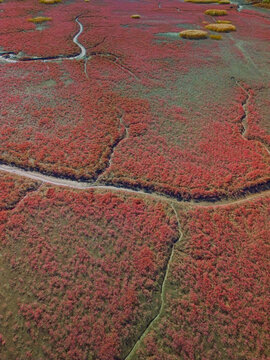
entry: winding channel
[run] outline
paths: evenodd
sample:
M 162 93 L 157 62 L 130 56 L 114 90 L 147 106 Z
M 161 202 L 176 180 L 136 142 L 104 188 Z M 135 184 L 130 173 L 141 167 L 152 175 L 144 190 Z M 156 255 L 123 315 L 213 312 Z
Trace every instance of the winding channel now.
M 8 63 L 26 62 L 31 61 L 40 61 L 47 62 L 61 60 L 80 60 L 85 58 L 86 56 L 86 51 L 85 47 L 77 40 L 83 31 L 83 26 L 79 19 L 80 15 L 75 18 L 75 22 L 79 25 L 79 31 L 77 32 L 73 38 L 73 42 L 80 48 L 80 52 L 79 54 L 71 55 L 63 55 L 44 57 L 30 57 L 18 58 L 17 54 L 13 52 L 10 52 L 0 53 L 0 61 Z
M 243 111 L 244 113 L 241 119 L 241 127 L 242 125 L 241 137 L 246 141 L 254 141 L 258 143 L 264 148 L 266 152 L 270 155 L 270 151 L 267 145 L 262 142 L 261 140 L 255 139 L 249 139 L 248 134 L 248 120 L 247 122 L 248 114 L 248 108 L 251 96 L 250 97 L 250 92 L 243 87 L 238 80 L 233 77 L 232 76 L 232 80 L 234 80 L 238 87 L 239 86 L 245 94 L 246 95 L 241 105 L 242 105 Z
M 30 193 L 38 191 L 44 183 L 46 184 L 74 189 L 87 190 L 101 190 L 115 192 L 122 192 L 147 197 L 168 203 L 171 207 L 177 220 L 178 226 L 178 239 L 173 243 L 169 257 L 164 270 L 164 277 L 161 285 L 160 298 L 160 304 L 156 315 L 150 321 L 125 358 L 125 360 L 131 360 L 142 343 L 145 337 L 156 323 L 159 321 L 166 304 L 166 289 L 168 276 L 170 269 L 176 246 L 183 240 L 183 234 L 181 230 L 180 220 L 175 205 L 180 204 L 187 204 L 198 207 L 220 207 L 242 203 L 265 196 L 270 196 L 270 181 L 264 186 L 258 187 L 253 194 L 247 192 L 250 189 L 243 189 L 242 197 L 226 199 L 228 198 L 207 200 L 202 199 L 198 200 L 193 199 L 185 200 L 145 189 L 133 188 L 129 188 L 125 186 L 118 186 L 102 184 L 99 183 L 107 169 L 112 165 L 115 150 L 118 144 L 129 137 L 129 128 L 120 117 L 120 124 L 123 128 L 123 134 L 112 147 L 112 151 L 105 167 L 98 177 L 96 181 L 91 182 L 72 180 L 50 175 L 46 175 L 39 172 L 28 170 L 14 166 L 0 163 L 0 171 L 38 181 L 40 184 L 33 190 L 28 192 L 17 204 L 22 202 Z M 83 31 L 83 26 L 79 19 L 78 15 L 75 20 L 79 26 L 79 30 L 73 38 L 73 42 L 81 49 L 79 54 L 65 56 L 61 55 L 53 57 L 34 57 L 18 58 L 18 55 L 12 52 L 0 53 L 0 62 L 13 63 L 31 61 L 45 61 L 43 62 L 62 60 L 77 60 L 86 59 L 86 49 L 78 40 Z M 237 85 L 245 92 L 246 96 L 242 104 L 244 114 L 241 119 L 242 128 L 241 135 L 243 139 L 259 142 L 270 155 L 269 149 L 259 140 L 251 140 L 246 136 L 248 128 L 247 118 L 248 114 L 248 105 L 250 98 L 250 93 L 234 78 Z M 112 54 L 105 54 L 94 52 L 89 56 L 114 56 L 114 63 L 125 71 L 129 72 L 132 76 L 137 77 L 129 69 L 118 63 L 118 58 Z M 238 9 L 240 11 L 244 8 L 240 5 Z M 87 76 L 86 62 L 85 64 L 85 73 Z M 159 2 L 157 7 L 161 8 L 161 3 Z
M 120 60 L 118 56 L 114 54 L 106 52 L 105 53 L 101 52 L 92 51 L 87 58 L 87 53 L 86 48 L 77 40 L 82 33 L 84 29 L 82 24 L 79 20 L 80 15 L 75 18 L 76 23 L 79 25 L 79 30 L 73 38 L 73 42 L 80 48 L 80 53 L 73 55 L 63 55 L 43 57 L 27 57 L 19 58 L 17 53 L 11 52 L 4 52 L 0 53 L 0 62 L 8 63 L 29 62 L 33 61 L 52 62 L 63 60 L 85 60 L 84 65 L 84 71 L 86 78 L 90 79 L 87 72 L 87 61 L 91 59 L 92 57 L 97 56 L 104 57 L 108 59 L 112 63 L 123 71 L 127 73 L 133 77 L 138 81 L 140 81 L 137 75 L 119 61 Z M 102 41 L 94 45 L 93 48 L 97 47 L 101 43 L 106 39 L 103 39 Z
M 180 243 L 183 238 L 183 234 L 181 230 L 180 221 L 177 211 L 173 204 L 171 204 L 172 209 L 176 217 L 178 225 L 178 229 L 179 235 L 177 239 L 174 243 L 166 266 L 165 273 L 162 284 L 161 289 L 160 300 L 160 306 L 157 314 L 156 315 L 150 322 L 147 326 L 145 330 L 140 336 L 133 347 L 124 359 L 124 360 L 128 360 L 132 359 L 136 352 L 139 348 L 145 337 L 160 318 L 160 317 L 164 310 L 164 308 L 166 304 L 166 285 L 171 263 L 174 255 L 175 248 L 178 243 Z
M 129 137 L 129 129 L 128 127 L 123 120 L 123 116 L 121 116 L 120 119 L 119 124 L 123 129 L 122 135 L 120 137 L 112 146 L 111 153 L 107 162 L 107 164 L 105 167 L 97 177 L 96 180 L 96 182 L 100 181 L 105 174 L 105 173 L 112 165 L 114 154 L 115 151 L 117 146 L 124 140 L 128 139 Z

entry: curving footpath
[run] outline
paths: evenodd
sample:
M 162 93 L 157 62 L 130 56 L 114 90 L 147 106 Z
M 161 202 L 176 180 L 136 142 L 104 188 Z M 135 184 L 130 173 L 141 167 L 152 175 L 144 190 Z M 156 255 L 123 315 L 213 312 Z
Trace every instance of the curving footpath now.
M 268 189 L 263 190 L 256 193 L 245 195 L 242 198 L 215 200 L 210 201 L 202 200 L 201 201 L 192 199 L 188 200 L 182 200 L 155 192 L 150 192 L 146 190 L 109 185 L 102 185 L 95 182 L 91 182 L 72 180 L 49 175 L 45 175 L 37 172 L 25 170 L 18 167 L 4 164 L 0 164 L 0 171 L 32 179 L 47 184 L 57 186 L 83 190 L 103 190 L 117 192 L 123 192 L 146 196 L 161 201 L 169 202 L 175 204 L 189 204 L 193 206 L 213 207 L 217 207 L 238 204 L 258 198 L 270 195 L 270 190 Z

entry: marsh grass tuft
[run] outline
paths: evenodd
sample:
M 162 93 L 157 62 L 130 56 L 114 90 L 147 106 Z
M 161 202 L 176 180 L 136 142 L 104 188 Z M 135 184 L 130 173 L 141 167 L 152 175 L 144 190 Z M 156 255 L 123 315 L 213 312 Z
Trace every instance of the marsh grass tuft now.
M 47 4 L 54 4 L 62 2 L 62 0 L 39 0 L 40 3 Z
M 229 20 L 217 20 L 217 23 L 220 24 L 231 24 L 231 21 Z
M 254 6 L 264 8 L 270 9 L 270 0 L 263 0 L 263 1 L 253 4 Z
M 179 33 L 179 36 L 186 39 L 206 39 L 207 37 L 207 32 L 202 30 L 196 30 L 192 29 L 194 30 L 185 30 Z
M 40 17 L 30 18 L 27 20 L 30 22 L 39 24 L 47 21 L 51 21 L 52 19 L 51 17 L 47 17 L 39 16 Z
M 222 16 L 227 15 L 227 11 L 226 10 L 216 9 L 209 9 L 205 11 L 206 16 L 207 15 L 214 16 Z
M 222 39 L 222 35 L 213 34 L 212 33 L 209 37 L 214 40 L 221 40 Z
M 206 29 L 209 30 L 217 32 L 227 32 L 236 31 L 236 27 L 234 25 L 230 24 L 226 24 L 214 23 L 215 24 L 210 24 L 205 26 Z

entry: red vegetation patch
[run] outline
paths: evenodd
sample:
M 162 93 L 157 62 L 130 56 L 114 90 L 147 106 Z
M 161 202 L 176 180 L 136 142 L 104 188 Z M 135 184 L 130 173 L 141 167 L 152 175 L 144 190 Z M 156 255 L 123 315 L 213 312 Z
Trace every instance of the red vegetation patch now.
M 115 184 L 125 184 L 129 186 L 140 186 L 175 196 L 186 198 L 212 198 L 240 193 L 243 189 L 266 183 L 269 179 L 270 169 L 268 163 L 268 155 L 257 142 L 248 141 L 241 136 L 242 128 L 242 118 L 245 114 L 242 103 L 247 95 L 231 82 L 231 89 L 216 89 L 217 100 L 210 102 L 213 95 L 209 96 L 212 80 L 197 87 L 197 91 L 190 94 L 195 98 L 178 96 L 186 107 L 172 106 L 166 106 L 165 101 L 158 105 L 152 100 L 152 117 L 151 126 L 139 137 L 130 137 L 127 141 L 123 141 L 117 148 L 115 152 L 112 165 L 105 174 L 104 179 Z M 125 113 L 124 120 L 128 125 L 134 114 L 128 109 Z
M 41 5 L 45 15 L 62 24 L 64 34 L 71 33 L 69 26 L 71 21 L 75 26 L 75 15 L 79 15 L 84 28 L 79 40 L 87 49 L 87 61 L 73 61 L 5 64 L 0 68 L 3 89 L 1 98 L 0 159 L 6 162 L 60 176 L 92 180 L 107 169 L 102 180 L 112 184 L 146 188 L 185 198 L 218 197 L 241 193 L 243 189 L 269 183 L 269 158 L 262 147 L 257 142 L 247 141 L 241 137 L 242 102 L 245 96 L 230 78 L 233 74 L 228 64 L 232 63 L 234 48 L 245 59 L 241 46 L 236 47 L 238 38 L 243 38 L 247 32 L 249 13 L 240 17 L 238 12 L 228 6 L 224 6 L 239 30 L 229 43 L 228 36 L 221 46 L 211 40 L 198 43 L 190 42 L 173 35 L 185 29 L 200 26 L 206 18 L 204 5 L 171 1 L 165 3 L 159 8 L 157 2 L 108 2 L 58 4 L 54 6 Z M 254 115 L 250 128 L 254 132 L 262 131 L 261 121 Z M 257 24 L 261 35 L 268 20 L 257 18 L 251 22 Z M 32 2 L 17 11 L 27 12 Z M 140 19 L 132 20 L 131 15 L 137 13 L 141 15 Z M 17 12 L 10 4 L 5 11 Z M 26 21 L 26 26 L 35 26 Z M 49 26 L 54 29 L 53 21 Z M 258 38 L 252 35 L 253 40 Z
M 138 352 L 138 359 L 173 359 L 177 358 L 186 359 L 226 359 L 239 360 L 268 359 L 269 351 L 269 334 L 270 327 L 268 315 L 270 311 L 268 286 L 270 238 L 269 223 L 270 197 L 238 205 L 215 208 L 199 208 L 187 211 L 181 210 L 180 215 L 185 238 L 184 243 L 180 244 L 176 248 L 168 280 L 167 303 L 163 318 L 158 326 L 148 334 L 144 342 L 144 346 Z
M 1 6 L 0 18 L 1 22 L 0 44 L 4 51 L 9 51 L 17 53 L 22 52 L 24 56 L 48 56 L 67 55 L 79 53 L 79 48 L 73 43 L 72 38 L 79 29 L 75 21 L 75 17 L 79 14 L 82 9 L 82 5 L 74 4 L 68 4 L 64 3 L 56 6 L 48 6 L 41 4 L 36 0 L 29 0 L 24 2 L 10 1 L 4 2 Z M 37 27 L 35 24 L 28 21 L 29 16 L 36 17 L 40 15 L 52 18 L 52 20 Z
M 106 165 L 113 146 L 123 135 L 124 130 L 120 125 L 121 110 L 116 106 L 115 96 L 111 91 L 106 91 L 97 85 L 91 89 L 86 86 L 86 82 L 78 80 L 81 75 L 81 65 L 77 63 L 48 64 L 36 63 L 32 64 L 16 64 L 15 68 L 1 69 L 3 73 L 2 83 L 3 87 L 3 95 L 1 99 L 1 126 L 0 130 L 1 148 L 1 159 L 5 162 L 63 176 L 90 179 L 96 176 Z
M 76 192 L 60 189 L 46 188 L 29 196 L 10 215 L 2 241 L 1 260 L 5 276 L 1 281 L 8 291 L 2 294 L 4 298 L 0 305 L 4 326 L 2 333 L 6 340 L 7 347 L 0 350 L 1 359 L 24 358 L 36 359 L 45 357 L 49 359 L 85 359 L 90 356 L 96 359 L 109 360 L 123 357 L 158 310 L 160 297 L 161 285 L 173 242 L 177 237 L 177 223 L 170 207 L 159 203 L 148 202 L 132 197 L 123 198 L 110 194 L 101 194 L 90 192 Z M 10 305 L 9 297 L 13 299 Z M 16 342 L 22 346 L 15 346 Z
M 36 190 L 39 185 L 37 181 L 27 179 L 16 176 L 10 175 L 0 171 L 0 211 L 9 209 L 14 207 L 18 202 L 21 199 L 30 191 Z

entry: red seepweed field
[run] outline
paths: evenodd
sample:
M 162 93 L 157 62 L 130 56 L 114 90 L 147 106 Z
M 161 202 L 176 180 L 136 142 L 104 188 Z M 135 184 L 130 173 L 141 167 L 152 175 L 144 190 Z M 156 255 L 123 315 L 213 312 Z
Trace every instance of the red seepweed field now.
M 176 248 L 167 285 L 166 307 L 159 324 L 146 337 L 141 348 L 138 352 L 136 358 L 175 359 L 181 354 L 182 359 L 267 359 L 269 352 L 269 289 L 268 285 L 269 261 L 269 243 L 270 233 L 269 229 L 270 201 L 269 196 L 264 198 L 237 205 L 228 205 L 221 207 L 199 207 L 195 209 L 180 209 L 179 214 L 183 228 L 184 238 L 182 245 Z
M 8 298 L 1 305 L 1 309 L 4 313 L 2 324 L 4 331 L 3 336 L 6 342 L 2 359 L 23 358 L 28 353 L 30 358 L 39 358 L 48 357 L 54 359 L 66 358 L 79 359 L 90 357 L 106 359 L 117 358 L 127 352 L 133 341 L 158 308 L 159 294 L 164 271 L 173 243 L 177 239 L 176 218 L 170 206 L 157 202 L 143 200 L 130 196 L 126 198 L 108 193 L 95 193 L 43 187 L 37 192 L 31 193 L 13 210 L 8 215 L 8 220 L 1 236 L 2 246 L 1 259 L 2 271 L 7 271 L 8 276 L 2 277 L 1 284 L 12 300 Z
M 247 4 L 174 0 L 89 0 L 3 0 L 0 6 L 0 360 L 133 360 L 138 359 L 161 360 L 267 360 L 270 356 L 269 321 L 269 260 L 270 114 L 269 110 L 270 88 L 269 58 L 270 11 Z

